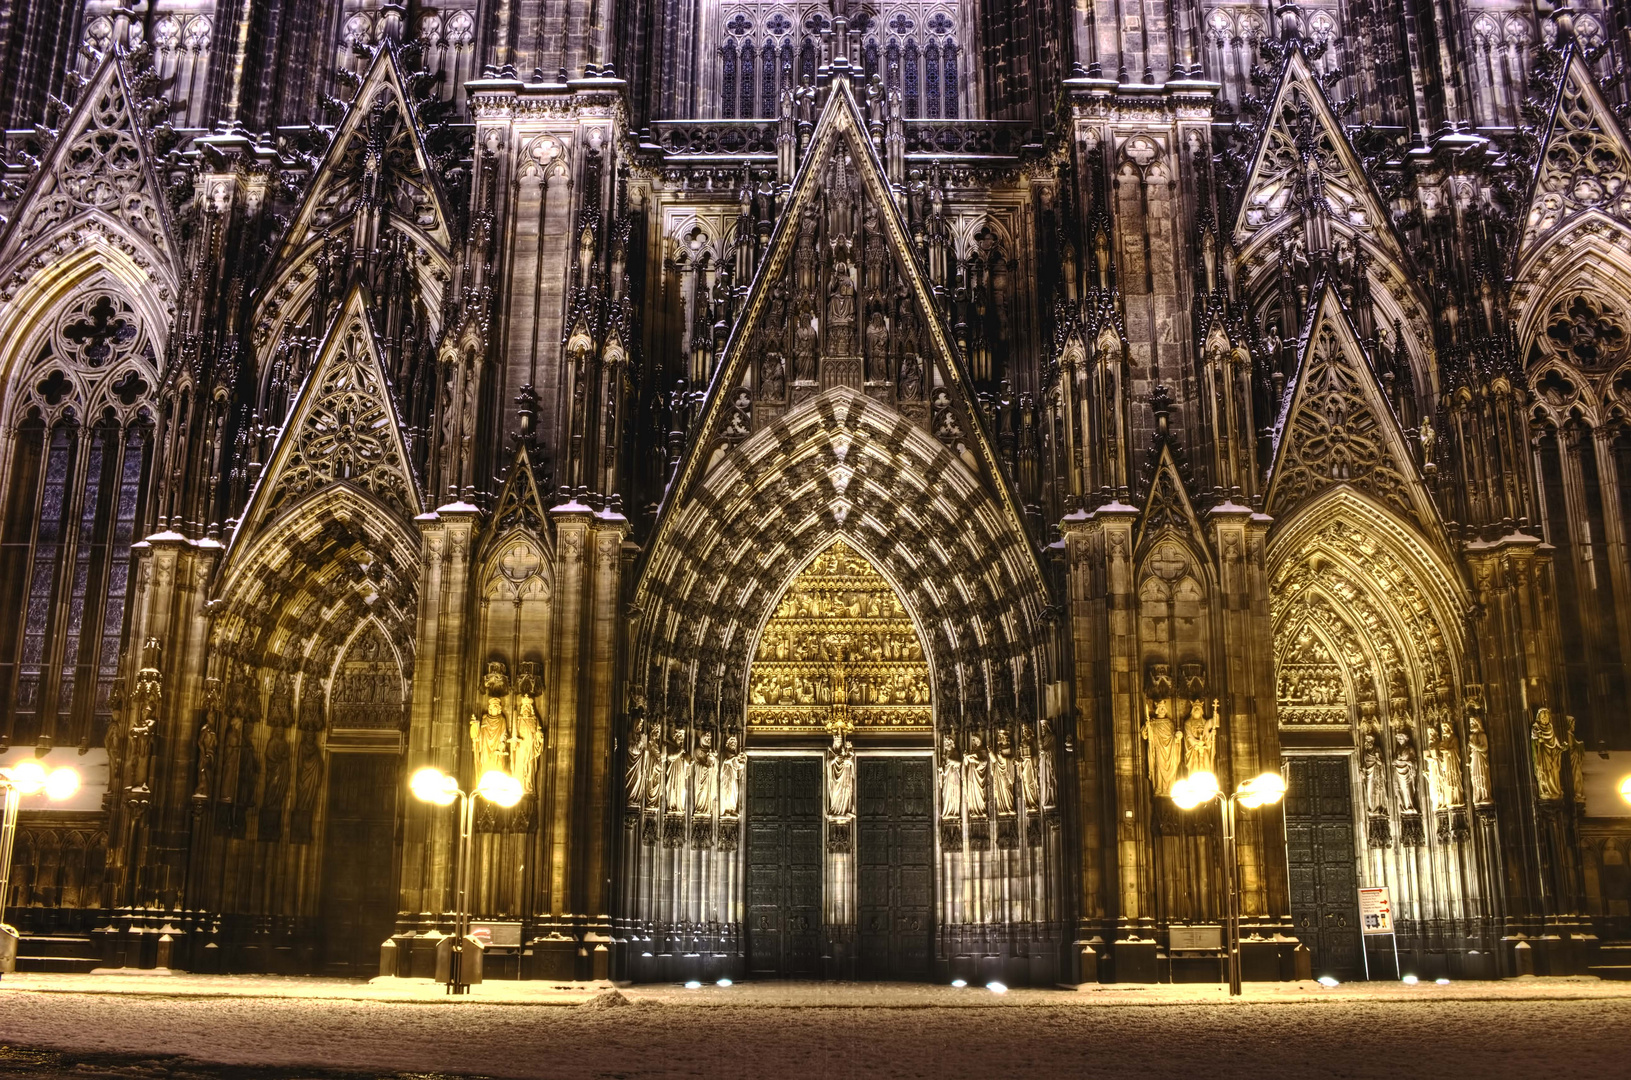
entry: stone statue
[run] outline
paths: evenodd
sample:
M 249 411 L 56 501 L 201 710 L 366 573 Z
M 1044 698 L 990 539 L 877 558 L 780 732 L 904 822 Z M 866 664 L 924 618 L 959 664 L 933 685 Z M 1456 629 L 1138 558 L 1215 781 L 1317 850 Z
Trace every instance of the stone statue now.
M 1564 747 L 1555 730 L 1549 708 L 1541 707 L 1537 711 L 1531 730 L 1531 741 L 1534 773 L 1539 797 L 1542 801 L 1561 801 L 1563 797 L 1561 770 Z
M 666 757 L 666 778 L 665 797 L 667 812 L 672 815 L 683 815 L 686 810 L 686 800 L 691 768 L 691 763 L 685 752 L 685 730 L 677 726 L 671 733 L 669 750 Z
M 243 743 L 242 718 L 234 713 L 229 717 L 222 752 L 221 785 L 223 801 L 230 804 L 235 801 L 237 793 L 237 780 Z
M 661 812 L 664 787 L 665 760 L 662 743 L 660 722 L 651 722 L 645 752 L 646 758 L 643 772 L 645 787 L 644 804 L 647 811 L 651 813 Z
M 207 714 L 198 736 L 198 770 L 194 798 L 207 800 L 211 793 L 211 777 L 217 751 L 218 737 L 216 729 L 217 716 L 213 710 Z
M 992 782 L 992 801 L 997 814 L 1005 816 L 1016 814 L 1015 765 L 1011 737 L 1007 729 L 999 728 L 995 733 L 995 749 L 989 754 Z
M 905 353 L 901 358 L 899 372 L 899 393 L 902 401 L 919 401 L 923 395 L 923 366 L 921 358 L 915 351 Z
M 1470 779 L 1472 799 L 1475 805 L 1490 805 L 1493 801 L 1489 757 L 1489 739 L 1478 716 L 1468 716 L 1468 770 Z
M 830 819 L 846 819 L 853 816 L 855 804 L 855 778 L 856 768 L 854 752 L 843 733 L 834 732 L 832 748 L 827 758 L 827 814 Z
M 875 310 L 869 315 L 865 331 L 866 353 L 866 378 L 868 382 L 884 382 L 888 379 L 887 361 L 888 339 L 888 329 L 883 311 Z
M 510 741 L 510 758 L 511 774 L 521 783 L 526 794 L 535 794 L 535 781 L 538 761 L 541 751 L 541 733 L 533 693 L 523 691 L 519 697 L 518 708 Z
M 1041 722 L 1038 752 L 1038 768 L 1041 791 L 1041 804 L 1045 810 L 1057 806 L 1057 780 L 1054 755 L 1055 746 L 1051 720 L 1045 719 Z
M 1416 786 L 1420 770 L 1417 752 L 1406 730 L 1395 731 L 1395 747 L 1392 761 L 1401 813 L 1418 813 Z
M 632 722 L 625 769 L 625 800 L 627 807 L 640 807 L 645 789 L 644 784 L 646 760 L 645 756 L 647 741 L 644 717 L 636 716 Z
M 1019 750 L 1018 777 L 1022 801 L 1028 814 L 1034 814 L 1039 810 L 1041 791 L 1037 764 L 1035 756 L 1034 735 L 1027 726 L 1022 731 Z
M 107 755 L 109 784 L 110 790 L 118 791 L 119 787 L 120 752 L 122 747 L 123 725 L 121 719 L 122 707 L 112 707 L 104 735 L 104 747 Z
M 780 351 L 771 351 L 766 353 L 761 363 L 760 397 L 780 402 L 785 396 L 785 359 Z
M 1452 722 L 1446 717 L 1440 723 L 1440 736 L 1436 744 L 1437 774 L 1437 786 L 1434 792 L 1436 809 L 1460 808 L 1465 804 L 1464 790 L 1460 768 L 1460 745 Z
M 705 729 L 699 733 L 693 768 L 693 791 L 692 806 L 694 815 L 698 817 L 710 817 L 718 803 L 719 756 L 712 746 L 713 737 L 711 732 Z
M 1584 775 L 1584 760 L 1585 746 L 1575 735 L 1575 718 L 1571 715 L 1565 715 L 1566 729 L 1564 745 L 1568 755 L 1570 769 L 1573 801 L 1578 805 L 1584 806 L 1586 799 Z
M 816 362 L 817 344 L 817 335 L 813 322 L 813 315 L 807 301 L 801 303 L 795 322 L 793 371 L 795 383 L 809 383 L 815 381 L 817 372 Z
M 740 751 L 738 735 L 732 734 L 725 738 L 724 754 L 719 767 L 718 804 L 720 819 L 726 820 L 740 817 L 741 789 L 746 760 L 745 755 Z
M 470 736 L 474 753 L 474 774 L 478 779 L 488 771 L 506 771 L 507 761 L 508 720 L 503 710 L 502 698 L 496 695 L 488 697 L 486 714 L 479 718 L 473 715 L 469 723 Z
M 978 733 L 971 732 L 969 736 L 969 746 L 963 757 L 963 790 L 964 802 L 970 819 L 984 819 L 987 815 L 986 775 L 988 764 L 983 748 L 983 741 Z
M 269 812 L 275 816 L 280 813 L 284 804 L 291 778 L 291 756 L 287 737 L 282 730 L 275 729 L 270 732 L 267 742 L 265 756 L 265 786 L 262 801 L 263 814 Z
M 295 809 L 305 815 L 310 815 L 315 811 L 320 794 L 323 771 L 322 758 L 316 731 L 307 730 L 302 732 L 296 756 L 295 777 Z
M 1218 728 L 1218 700 L 1214 699 L 1212 703 L 1213 713 L 1210 718 L 1204 717 L 1204 701 L 1193 700 L 1190 715 L 1184 723 L 1185 765 L 1189 773 L 1216 771 L 1216 736 Z
M 942 736 L 941 760 L 939 770 L 940 815 L 943 820 L 960 820 L 962 811 L 962 763 L 957 751 L 955 737 L 948 733 Z
M 855 352 L 856 289 L 849 264 L 841 258 L 832 265 L 827 312 L 827 350 L 830 355 L 847 356 Z
M 1384 815 L 1387 811 L 1386 783 L 1381 749 L 1377 744 L 1375 735 L 1367 732 L 1364 736 L 1361 754 L 1361 768 L 1364 804 L 1368 815 Z
M 1159 797 L 1168 797 L 1181 769 L 1184 737 L 1171 718 L 1169 704 L 1165 699 L 1151 703 L 1146 701 L 1146 719 L 1142 727 L 1142 736 L 1148 744 L 1148 773 L 1155 795 Z

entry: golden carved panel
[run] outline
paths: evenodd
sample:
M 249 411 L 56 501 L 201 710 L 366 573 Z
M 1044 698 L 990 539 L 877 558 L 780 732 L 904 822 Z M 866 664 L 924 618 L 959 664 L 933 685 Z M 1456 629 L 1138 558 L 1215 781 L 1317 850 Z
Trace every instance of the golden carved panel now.
M 906 609 L 889 583 L 864 557 L 842 541 L 836 541 L 789 584 L 761 636 L 750 676 L 747 727 L 759 734 L 813 734 L 835 725 L 875 731 L 924 732 L 932 730 L 929 672 L 922 645 Z

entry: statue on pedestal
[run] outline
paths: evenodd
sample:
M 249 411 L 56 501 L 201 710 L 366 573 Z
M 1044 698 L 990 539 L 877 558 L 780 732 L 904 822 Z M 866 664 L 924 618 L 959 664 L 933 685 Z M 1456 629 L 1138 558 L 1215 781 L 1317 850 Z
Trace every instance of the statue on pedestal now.
M 1170 797 L 1172 786 L 1178 778 L 1182 763 L 1184 736 L 1172 719 L 1168 700 L 1159 700 L 1152 703 L 1146 700 L 1146 719 L 1142 727 L 1142 737 L 1148 744 L 1148 772 L 1154 793 L 1157 797 Z
M 1010 733 L 1004 728 L 999 728 L 995 733 L 995 748 L 989 755 L 992 780 L 992 799 L 996 813 L 1000 816 L 1014 815 L 1017 811 L 1015 777 L 1015 764 Z
M 1189 773 L 1216 771 L 1216 738 L 1218 727 L 1218 699 L 1212 701 L 1213 714 L 1210 718 L 1204 717 L 1204 701 L 1197 699 L 1192 702 L 1190 717 L 1184 722 L 1185 766 Z
M 1534 774 L 1537 787 L 1538 798 L 1542 801 L 1557 802 L 1563 800 L 1563 792 L 1561 772 L 1564 747 L 1555 730 L 1549 708 L 1541 707 L 1537 711 L 1531 730 L 1531 742 Z
M 1583 807 L 1586 801 L 1584 774 L 1584 760 L 1585 746 L 1575 735 L 1575 718 L 1571 715 L 1565 715 L 1566 728 L 1563 743 L 1568 755 L 1571 777 L 1572 799 L 1579 806 Z
M 738 735 L 732 734 L 725 738 L 724 754 L 719 767 L 719 785 L 718 806 L 721 819 L 736 819 L 740 816 L 741 790 L 746 761 L 745 755 L 740 751 Z
M 987 815 L 987 799 L 986 778 L 988 763 L 983 747 L 983 741 L 977 732 L 970 732 L 967 752 L 963 756 L 963 798 L 970 820 L 985 819 Z
M 832 748 L 827 757 L 827 816 L 834 820 L 845 820 L 853 816 L 855 805 L 855 755 L 842 730 L 834 732 Z
M 1420 770 L 1418 756 L 1407 731 L 1401 730 L 1395 733 L 1395 748 L 1393 756 L 1393 766 L 1401 813 L 1410 814 L 1419 812 L 1417 802 L 1416 785 Z
M 1491 775 L 1489 759 L 1489 740 L 1480 718 L 1471 714 L 1468 718 L 1468 761 L 1472 800 L 1478 807 L 1493 804 Z
M 541 735 L 539 719 L 536 712 L 534 696 L 530 684 L 520 692 L 517 711 L 510 740 L 510 770 L 512 775 L 521 782 L 524 792 L 529 795 L 535 794 L 537 763 L 541 753 Z
M 488 664 L 488 673 L 484 679 L 484 687 L 488 696 L 485 715 L 479 718 L 472 715 L 469 728 L 473 752 L 473 775 L 477 780 L 488 771 L 507 771 L 508 759 L 509 722 L 504 712 L 502 698 L 509 688 L 503 663 L 493 662 Z

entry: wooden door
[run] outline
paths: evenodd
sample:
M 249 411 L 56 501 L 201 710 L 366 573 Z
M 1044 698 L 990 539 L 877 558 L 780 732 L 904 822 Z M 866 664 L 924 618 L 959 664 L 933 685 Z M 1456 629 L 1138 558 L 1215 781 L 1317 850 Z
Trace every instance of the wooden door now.
M 763 977 L 806 978 L 820 975 L 820 936 L 822 921 L 822 758 L 814 756 L 749 758 L 747 784 L 747 878 L 749 971 Z
M 1357 863 L 1350 763 L 1346 755 L 1290 757 L 1290 774 L 1285 808 L 1292 915 L 1296 934 L 1313 955 L 1313 974 L 1355 979 L 1363 973 L 1357 904 Z
M 921 980 L 929 977 L 933 898 L 933 764 L 928 757 L 861 757 L 858 762 L 857 888 L 858 892 L 858 972 L 866 978 Z
M 397 901 L 394 861 L 395 828 L 400 782 L 399 758 L 393 754 L 335 753 L 329 755 L 328 795 L 322 874 L 319 970 L 325 974 L 370 977 L 378 974 L 379 946 L 393 932 Z

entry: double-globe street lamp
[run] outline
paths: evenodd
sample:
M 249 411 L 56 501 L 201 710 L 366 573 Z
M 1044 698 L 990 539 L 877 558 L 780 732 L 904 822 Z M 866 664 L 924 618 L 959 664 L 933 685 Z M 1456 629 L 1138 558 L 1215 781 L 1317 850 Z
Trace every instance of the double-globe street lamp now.
M 15 836 L 21 798 L 42 793 L 49 799 L 58 801 L 69 798 L 77 791 L 80 781 L 79 773 L 71 767 L 63 766 L 49 772 L 39 760 L 27 759 L 10 766 L 0 766 L 0 793 L 3 797 L 3 809 L 0 813 L 0 959 L 9 956 L 17 938 L 17 933 L 4 923 L 3 916 L 9 892 L 9 882 Z M 9 967 L 9 962 L 0 965 L 0 972 Z
M 456 778 L 428 765 L 416 771 L 410 779 L 410 790 L 422 801 L 443 807 L 459 802 L 459 837 L 456 858 L 457 897 L 454 932 L 447 984 L 448 994 L 465 994 L 469 992 L 468 972 L 463 962 L 468 933 L 471 863 L 470 841 L 473 828 L 474 800 L 477 795 L 502 808 L 512 808 L 521 800 L 524 790 L 520 780 L 500 770 L 490 770 L 482 774 L 473 792 L 462 791 Z
M 1241 995 L 1238 869 L 1235 838 L 1236 805 L 1251 809 L 1278 804 L 1284 797 L 1286 786 L 1284 778 L 1278 772 L 1268 772 L 1240 784 L 1236 792 L 1231 795 L 1220 790 L 1217 777 L 1210 771 L 1196 771 L 1178 780 L 1172 785 L 1171 798 L 1180 809 L 1193 810 L 1214 799 L 1219 802 L 1222 827 L 1224 890 L 1226 897 L 1226 938 L 1230 995 Z

